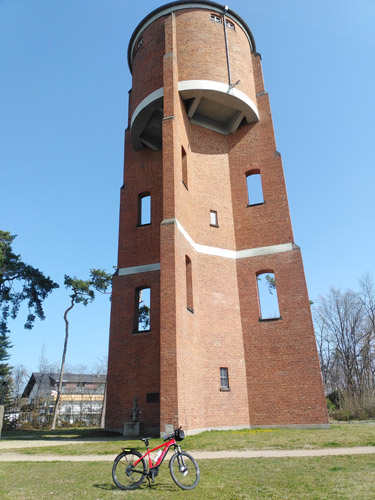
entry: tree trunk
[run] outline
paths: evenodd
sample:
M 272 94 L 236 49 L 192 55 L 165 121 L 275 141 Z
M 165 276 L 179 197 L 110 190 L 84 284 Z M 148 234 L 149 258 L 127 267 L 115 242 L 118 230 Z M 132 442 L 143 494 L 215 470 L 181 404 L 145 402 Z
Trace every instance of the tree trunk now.
M 4 413 L 4 405 L 2 404 L 0 404 L 0 437 L 1 439 L 1 434 L 3 425 Z
M 103 400 L 103 404 L 101 412 L 100 423 L 100 428 L 104 428 L 105 426 L 105 416 L 106 408 L 107 390 L 107 378 L 106 380 L 104 390 Z
M 74 295 L 72 298 L 70 307 L 66 310 L 64 314 L 65 328 L 65 338 L 63 351 L 61 367 L 60 372 L 60 377 L 56 400 L 51 428 L 53 430 L 55 430 L 58 411 L 62 389 L 63 378 L 65 365 L 65 361 L 67 349 L 68 340 L 69 332 L 69 323 L 67 317 L 68 313 L 74 306 Z

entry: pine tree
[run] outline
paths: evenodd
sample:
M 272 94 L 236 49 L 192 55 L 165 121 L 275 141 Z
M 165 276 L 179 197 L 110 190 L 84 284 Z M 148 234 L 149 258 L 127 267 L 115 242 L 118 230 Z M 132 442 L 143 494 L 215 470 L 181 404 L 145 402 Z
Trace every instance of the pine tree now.
M 32 328 L 37 317 L 43 320 L 45 318 L 42 303 L 52 290 L 58 287 L 58 284 L 53 282 L 49 277 L 45 277 L 43 273 L 34 267 L 23 262 L 20 255 L 15 254 L 12 248 L 12 244 L 16 236 L 12 235 L 8 232 L 0 230 L 0 402 L 9 396 L 10 392 L 11 368 L 7 362 L 10 356 L 8 351 L 12 346 L 9 340 L 8 333 L 9 335 L 8 323 L 9 317 L 15 319 L 17 316 L 22 302 L 26 301 L 28 308 L 28 314 L 24 326 L 27 330 Z
M 7 362 L 10 356 L 8 351 L 12 346 L 7 335 L 4 333 L 0 333 L 0 404 L 4 404 L 6 408 L 11 402 L 11 368 Z

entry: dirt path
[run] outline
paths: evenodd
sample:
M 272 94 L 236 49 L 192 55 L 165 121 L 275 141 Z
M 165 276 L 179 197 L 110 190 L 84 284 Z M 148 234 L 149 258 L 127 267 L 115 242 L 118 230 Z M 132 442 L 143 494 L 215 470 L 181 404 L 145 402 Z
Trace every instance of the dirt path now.
M 327 456 L 369 454 L 375 454 L 375 446 L 371 447 L 337 448 L 316 449 L 310 450 L 299 449 L 291 450 L 238 450 L 216 451 L 189 451 L 197 460 L 202 459 L 244 458 L 274 458 L 297 457 L 308 457 Z M 0 462 L 27 461 L 76 461 L 80 462 L 113 461 L 116 455 L 45 455 L 29 455 L 11 452 L 2 453 L 0 448 Z

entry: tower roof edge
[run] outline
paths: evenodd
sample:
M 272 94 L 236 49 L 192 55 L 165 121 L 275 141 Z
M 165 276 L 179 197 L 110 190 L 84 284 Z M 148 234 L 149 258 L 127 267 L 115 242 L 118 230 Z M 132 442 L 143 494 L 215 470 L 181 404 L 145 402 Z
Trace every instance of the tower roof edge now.
M 188 9 L 206 9 L 223 14 L 228 15 L 237 21 L 238 23 L 243 29 L 249 40 L 252 52 L 256 52 L 256 47 L 255 40 L 251 31 L 246 22 L 234 11 L 225 7 L 217 2 L 196 0 L 184 1 L 186 0 L 181 0 L 179 1 L 171 2 L 163 5 L 149 13 L 138 25 L 134 30 L 129 42 L 127 54 L 128 63 L 131 74 L 132 72 L 132 58 L 134 50 L 134 46 L 141 33 L 143 32 L 145 28 L 161 17 L 177 10 Z

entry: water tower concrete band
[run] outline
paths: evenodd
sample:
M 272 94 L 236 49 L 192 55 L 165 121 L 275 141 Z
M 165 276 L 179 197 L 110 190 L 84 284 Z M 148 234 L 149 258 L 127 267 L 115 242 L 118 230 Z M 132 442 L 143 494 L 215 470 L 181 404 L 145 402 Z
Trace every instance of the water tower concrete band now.
M 124 422 L 135 421 L 137 432 L 161 434 L 181 425 L 189 434 L 208 429 L 272 427 L 327 427 L 328 420 L 300 248 L 294 242 L 281 158 L 276 148 L 268 95 L 264 87 L 260 56 L 256 51 L 254 38 L 246 23 L 235 12 L 214 2 L 182 1 L 167 4 L 150 13 L 136 28 L 129 43 L 128 60 L 133 82 L 129 97 L 129 118 L 125 136 L 124 182 L 121 188 L 118 269 L 113 284 L 107 391 L 106 429 L 123 429 Z M 266 275 L 278 313 L 268 315 L 260 286 Z M 253 181 L 258 182 L 257 192 L 252 191 Z

